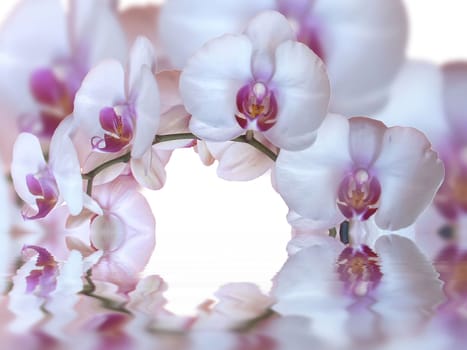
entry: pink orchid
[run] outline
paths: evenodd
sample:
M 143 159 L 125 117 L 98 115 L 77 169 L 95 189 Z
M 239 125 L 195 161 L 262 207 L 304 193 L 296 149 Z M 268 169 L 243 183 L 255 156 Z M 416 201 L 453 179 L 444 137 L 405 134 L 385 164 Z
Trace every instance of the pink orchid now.
M 240 33 L 252 17 L 265 10 L 277 10 L 287 17 L 294 29 L 294 35 L 322 58 L 326 65 L 333 88 L 331 103 L 331 111 L 348 115 L 373 113 L 385 103 L 390 85 L 403 61 L 407 37 L 407 19 L 402 1 L 366 0 L 349 0 L 344 3 L 338 0 L 286 0 L 262 0 L 253 2 L 246 0 L 231 0 L 207 4 L 205 0 L 170 0 L 163 5 L 159 27 L 162 42 L 175 67 L 183 68 L 193 54 L 209 40 L 227 33 Z
M 397 230 L 411 225 L 432 200 L 443 179 L 444 173 L 443 165 L 435 153 L 424 135 L 415 129 L 398 127 L 387 128 L 383 123 L 365 117 L 355 117 L 350 119 L 337 115 L 329 115 L 319 130 L 315 144 L 307 149 L 297 152 L 281 151 L 276 163 L 276 179 L 278 192 L 281 194 L 289 208 L 305 218 L 313 220 L 316 229 L 333 227 L 345 220 L 366 220 L 374 215 L 376 225 L 383 229 Z
M 90 212 L 82 214 L 84 219 L 90 218 L 89 237 L 67 236 L 67 244 L 69 248 L 78 250 L 86 257 L 96 251 L 103 252 L 102 257 L 93 269 L 93 276 L 96 280 L 112 282 L 119 286 L 121 291 L 126 292 L 133 290 L 138 280 L 138 274 L 142 272 L 152 254 L 155 244 L 155 221 L 150 207 L 145 198 L 137 191 L 135 182 L 128 178 L 121 177 L 108 184 L 96 186 L 93 192 L 94 198 L 102 210 L 100 214 Z M 88 239 L 90 243 L 85 243 L 81 239 Z
M 329 82 L 322 62 L 313 52 L 304 45 L 295 41 L 293 31 L 285 18 L 280 13 L 269 11 L 261 14 L 251 20 L 242 35 L 226 35 L 211 41 L 199 50 L 189 61 L 183 71 L 180 80 L 180 91 L 187 111 L 191 113 L 190 130 L 198 136 L 209 141 L 228 141 L 250 130 L 261 133 L 273 144 L 281 148 L 292 150 L 302 149 L 312 144 L 316 136 L 316 131 L 326 114 L 329 98 Z
M 36 136 L 28 133 L 21 133 L 15 142 L 11 170 L 12 177 L 15 189 L 20 198 L 27 203 L 22 212 L 24 218 L 31 219 L 45 218 L 51 210 L 63 202 L 67 204 L 71 215 L 78 215 L 83 208 L 84 198 L 79 161 L 71 139 L 73 131 L 73 118 L 68 118 L 62 122 L 53 135 L 51 142 L 48 163 L 44 158 L 39 140 Z
M 311 331 L 322 339 L 331 344 L 346 346 L 353 344 L 378 344 L 388 336 L 403 335 L 417 329 L 426 322 L 436 306 L 442 299 L 441 285 L 431 264 L 411 240 L 397 235 L 386 235 L 376 240 L 374 246 L 363 244 L 352 246 L 345 246 L 333 238 L 322 236 L 309 236 L 308 242 L 292 254 L 274 279 L 272 294 L 278 301 L 272 308 L 281 315 L 300 315 L 311 319 Z

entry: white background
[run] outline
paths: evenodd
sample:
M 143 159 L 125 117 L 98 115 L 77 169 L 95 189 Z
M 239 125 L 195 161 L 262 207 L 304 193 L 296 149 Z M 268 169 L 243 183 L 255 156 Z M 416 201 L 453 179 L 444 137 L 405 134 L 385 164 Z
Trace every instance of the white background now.
M 202 166 L 193 150 L 180 150 L 175 153 L 167 168 L 168 178 L 164 189 L 148 194 L 156 219 L 156 232 L 157 244 L 154 256 L 144 274 L 160 274 L 169 284 L 170 309 L 184 313 L 190 312 L 194 306 L 210 296 L 221 284 L 237 281 L 250 281 L 258 283 L 265 291 L 269 286 L 269 280 L 280 267 L 285 258 L 285 246 L 291 232 L 285 220 L 287 209 L 270 185 L 269 176 L 245 183 L 233 183 L 217 179 L 214 166 L 209 168 Z M 455 59 L 467 59 L 467 0 L 406 0 L 411 26 L 408 57 L 427 59 L 440 63 Z M 0 21 L 17 1 L 3 0 L 0 5 Z M 151 3 L 156 1 L 123 1 L 122 5 Z

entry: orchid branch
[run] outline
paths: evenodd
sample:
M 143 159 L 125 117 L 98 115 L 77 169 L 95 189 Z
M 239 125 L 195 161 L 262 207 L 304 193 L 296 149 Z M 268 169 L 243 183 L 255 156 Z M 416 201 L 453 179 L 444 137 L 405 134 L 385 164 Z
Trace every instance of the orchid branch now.
M 113 165 L 121 163 L 127 163 L 131 158 L 131 152 L 128 152 L 116 158 L 103 163 L 87 173 L 82 174 L 83 179 L 87 180 L 87 184 L 86 193 L 91 197 L 94 178 L 100 173 Z M 275 153 L 266 146 L 256 139 L 254 138 L 253 133 L 247 133 L 231 140 L 232 142 L 247 143 L 268 157 L 274 162 L 277 158 L 277 154 Z M 181 133 L 177 134 L 156 135 L 153 141 L 152 145 L 158 144 L 160 143 L 178 140 L 200 140 L 200 138 L 192 133 Z

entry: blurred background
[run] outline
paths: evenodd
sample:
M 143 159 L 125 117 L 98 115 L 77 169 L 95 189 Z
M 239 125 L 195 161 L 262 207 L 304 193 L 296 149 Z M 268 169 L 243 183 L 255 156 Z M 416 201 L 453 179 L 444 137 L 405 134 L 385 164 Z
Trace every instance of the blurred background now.
M 210 296 L 219 286 L 228 282 L 244 281 L 255 282 L 267 291 L 270 280 L 279 269 L 286 258 L 285 246 L 290 236 L 290 229 L 285 219 L 287 208 L 271 187 L 269 174 L 256 180 L 244 183 L 231 183 L 217 178 L 215 166 L 205 167 L 201 164 L 197 155 L 190 149 L 183 149 L 175 152 L 167 168 L 167 183 L 161 191 L 145 193 L 151 202 L 156 220 L 156 250 L 144 273 L 161 275 L 169 284 L 167 295 L 169 302 L 168 308 L 178 313 L 189 313 L 200 303 Z M 410 33 L 408 51 L 409 58 L 423 59 L 441 63 L 450 60 L 467 59 L 467 22 L 464 17 L 467 12 L 467 0 L 405 0 L 410 22 Z M 14 0 L 0 2 L 0 22 L 5 18 L 18 1 Z M 120 8 L 151 3 L 158 3 L 162 1 L 120 0 Z

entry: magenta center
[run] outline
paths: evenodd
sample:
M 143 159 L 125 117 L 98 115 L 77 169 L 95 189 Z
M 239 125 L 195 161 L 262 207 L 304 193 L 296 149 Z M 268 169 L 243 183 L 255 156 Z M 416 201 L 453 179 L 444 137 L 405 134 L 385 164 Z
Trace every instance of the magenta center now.
M 369 174 L 367 170 L 363 169 L 359 169 L 345 176 L 339 186 L 338 191 L 337 205 L 344 216 L 349 219 L 367 220 L 370 217 L 377 211 L 379 199 L 381 194 L 381 187 L 377 178 Z
M 238 112 L 235 117 L 239 125 L 244 129 L 257 129 L 260 131 L 267 131 L 275 124 L 278 110 L 277 103 L 274 93 L 269 89 L 267 85 L 261 82 L 256 82 L 244 86 L 237 92 L 236 101 Z
M 91 139 L 91 143 L 94 150 L 105 152 L 114 153 L 120 151 L 129 145 L 133 138 L 133 120 L 130 112 L 127 106 L 118 106 L 114 107 L 106 107 L 100 110 L 99 121 L 104 132 L 104 136 L 95 136 Z
M 339 256 L 337 260 L 337 271 L 341 281 L 343 282 L 346 293 L 355 296 L 360 297 L 369 295 L 379 283 L 383 275 L 380 269 L 378 255 L 370 248 L 366 245 L 362 245 L 358 247 L 346 247 Z

